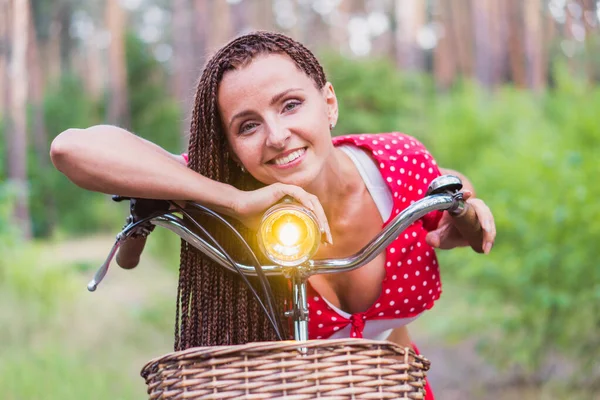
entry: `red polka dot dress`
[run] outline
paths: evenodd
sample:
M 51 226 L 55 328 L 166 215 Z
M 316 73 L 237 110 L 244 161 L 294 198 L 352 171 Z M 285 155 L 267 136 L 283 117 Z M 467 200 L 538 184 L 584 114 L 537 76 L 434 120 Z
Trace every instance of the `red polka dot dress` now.
M 436 228 L 443 212 L 436 211 L 429 214 L 409 227 L 386 248 L 385 272 L 380 297 L 364 312 L 350 315 L 336 308 L 325 300 L 309 283 L 308 288 L 308 303 L 310 315 L 309 326 L 309 339 L 348 337 L 381 339 L 375 334 L 407 324 L 424 311 L 433 307 L 434 302 L 441 296 L 441 285 L 438 264 L 434 250 L 425 243 L 426 232 Z M 430 182 L 440 175 L 436 162 L 422 144 L 412 137 L 398 133 L 351 135 L 333 138 L 334 145 L 350 144 L 362 148 L 371 154 L 393 197 L 392 215 L 384 223 L 384 227 L 405 208 L 419 199 L 423 198 Z

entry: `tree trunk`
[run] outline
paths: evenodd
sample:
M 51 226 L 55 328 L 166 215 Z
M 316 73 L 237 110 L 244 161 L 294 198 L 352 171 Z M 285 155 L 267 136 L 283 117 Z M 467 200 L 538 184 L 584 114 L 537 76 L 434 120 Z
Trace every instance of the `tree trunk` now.
M 31 223 L 28 206 L 27 173 L 27 112 L 26 108 L 28 83 L 27 68 L 27 58 L 29 11 L 29 5 L 28 0 L 14 0 L 12 10 L 12 48 L 10 64 L 10 73 L 11 87 L 10 106 L 13 122 L 11 128 L 7 133 L 8 165 L 7 174 L 8 180 L 14 187 L 17 197 L 13 215 L 23 235 L 27 239 L 31 237 Z
M 389 28 L 378 36 L 372 39 L 372 54 L 376 57 L 382 57 L 394 60 L 396 53 L 396 45 L 395 30 L 393 29 L 394 23 L 394 14 L 395 2 L 387 1 L 377 4 L 376 2 L 371 12 L 375 11 L 383 14 L 387 16 L 389 20 Z M 343 28 L 347 29 L 347 21 Z
M 71 60 L 72 51 L 75 47 L 76 43 L 69 31 L 75 2 L 71 1 L 58 1 L 58 13 L 57 17 L 62 28 L 60 31 L 60 48 L 61 66 L 62 70 L 70 71 L 72 69 Z
M 30 103 L 32 108 L 33 120 L 33 137 L 39 163 L 44 168 L 49 166 L 49 157 L 47 149 L 48 145 L 48 139 L 44 121 L 43 106 L 43 92 L 42 77 L 41 62 L 35 25 L 33 20 L 30 20 L 29 31 L 28 62 Z
M 550 13 L 551 12 L 546 11 L 543 15 L 543 35 L 542 60 L 541 62 L 543 66 L 544 70 L 544 80 L 546 85 L 549 81 L 551 76 L 551 70 L 553 59 L 553 51 L 555 46 L 556 26 L 556 22 L 554 18 Z
M 253 10 L 253 22 L 252 26 L 253 30 L 273 30 L 275 26 L 273 10 L 273 0 L 252 0 Z
M 527 83 L 529 88 L 536 92 L 543 90 L 545 86 L 545 67 L 542 62 L 543 36 L 541 8 L 541 4 L 540 0 L 529 0 L 523 3 L 525 8 L 524 16 L 525 18 L 525 42 L 527 65 Z
M 232 31 L 235 36 L 241 35 L 247 33 L 251 30 L 249 15 L 252 10 L 251 5 L 246 1 L 240 1 L 239 3 L 231 5 L 231 17 Z
M 10 100 L 9 99 L 10 90 L 9 86 L 10 82 L 9 77 L 9 56 L 10 38 L 9 34 L 10 28 L 10 22 L 9 17 L 10 13 L 9 4 L 9 0 L 0 0 L 0 118 L 3 122 L 6 128 L 8 127 L 9 107 Z M 4 129 L 6 133 L 9 129 Z
M 491 40 L 493 57 L 492 61 L 493 65 L 492 76 L 492 81 L 495 87 L 505 82 L 509 74 L 508 53 L 507 39 L 508 33 L 507 4 L 503 1 L 498 1 L 492 0 L 489 11 L 491 22 Z
M 125 32 L 126 16 L 124 11 L 118 0 L 107 0 L 106 18 L 108 27 L 111 37 L 109 48 L 109 97 L 107 118 L 110 123 L 125 127 L 129 127 L 129 112 L 127 82 L 127 67 L 125 53 Z
M 457 64 L 462 75 L 469 77 L 473 77 L 473 55 L 474 47 L 473 42 L 474 32 L 471 15 L 470 0 L 457 0 L 444 2 L 449 7 L 452 23 L 454 36 L 452 41 L 455 45 L 453 50 L 457 56 Z
M 478 81 L 483 85 L 489 88 L 494 86 L 494 79 L 493 72 L 494 64 L 493 33 L 492 27 L 493 19 L 491 15 L 491 0 L 472 0 L 471 4 L 472 10 L 472 23 L 474 27 L 475 51 L 475 75 Z
M 396 50 L 396 63 L 399 68 L 404 70 L 417 71 L 423 70 L 425 66 L 424 57 L 424 53 L 418 44 L 417 37 L 419 32 L 426 22 L 426 2 L 419 0 L 396 0 L 395 5 L 396 32 L 395 36 Z
M 292 29 L 291 36 L 296 40 L 304 44 L 308 44 L 310 36 L 310 28 L 312 13 L 309 2 L 302 2 L 294 1 L 294 12 L 296 19 L 296 23 Z
M 104 58 L 98 44 L 100 40 L 101 31 L 95 26 L 93 32 L 83 45 L 82 54 L 82 64 L 85 69 L 80 76 L 82 76 L 87 92 L 93 100 L 97 100 L 101 98 L 103 94 L 106 71 L 103 67 L 104 63 Z
M 36 167 L 42 175 L 50 168 L 50 162 L 48 149 L 49 143 L 44 119 L 43 96 L 44 87 L 42 73 L 42 66 L 35 23 L 35 21 L 31 16 L 29 28 L 28 62 L 29 72 L 29 86 L 30 102 L 33 120 L 33 130 L 32 134 L 36 156 Z M 50 234 L 57 221 L 56 209 L 54 198 L 46 179 L 43 179 L 41 193 L 44 199 L 44 215 L 46 219 L 43 230 L 45 234 Z
M 454 30 L 455 30 L 451 15 L 450 2 L 441 2 L 437 4 L 435 16 L 435 20 L 441 28 L 443 33 L 439 38 L 434 53 L 434 59 L 433 63 L 434 75 L 438 87 L 445 89 L 450 87 L 454 82 L 457 72 L 457 55 Z
M 193 53 L 195 62 L 195 67 L 192 69 L 193 73 L 194 82 L 199 79 L 203 67 L 210 56 L 208 46 L 208 39 L 210 36 L 211 29 L 210 18 L 210 8 L 207 0 L 193 0 L 194 27 L 192 33 L 192 41 L 194 49 Z M 182 42 L 179 46 L 183 46 Z
M 349 50 L 349 46 L 348 25 L 351 15 L 350 2 L 346 0 L 340 2 L 336 7 L 336 9 L 330 19 L 329 34 L 331 46 L 341 53 L 347 53 Z
M 173 19 L 172 23 L 173 29 L 172 43 L 173 47 L 173 64 L 174 68 L 172 76 L 174 95 L 178 103 L 182 105 L 181 111 L 183 116 L 180 128 L 182 145 L 186 143 L 195 89 L 195 83 L 201 69 L 201 64 L 196 65 L 200 52 L 196 52 L 195 44 L 205 48 L 206 31 L 208 35 L 207 24 L 208 18 L 205 12 L 206 8 L 206 1 L 196 0 L 193 7 L 188 0 L 174 0 L 172 4 L 173 10 Z M 195 21 L 195 28 L 191 27 L 194 14 L 202 19 Z
M 527 79 L 524 59 L 523 34 L 522 5 L 521 0 L 511 0 L 507 2 L 508 7 L 509 29 L 508 35 L 509 51 L 509 58 L 512 80 L 517 88 L 527 88 Z
M 600 41 L 598 37 L 598 27 L 600 23 L 597 16 L 597 8 L 600 4 L 593 0 L 578 0 L 583 11 L 583 15 L 582 17 L 585 30 L 586 70 L 587 78 L 590 84 L 593 85 L 600 80 L 600 64 L 597 60 L 600 49 Z
M 229 3 L 225 1 L 213 0 L 211 3 L 211 12 L 212 18 L 210 19 L 216 23 L 211 24 L 210 46 L 213 52 L 217 51 L 221 47 L 234 37 L 233 36 L 231 12 Z
M 44 78 L 45 82 L 56 82 L 60 77 L 62 73 L 61 58 L 61 32 L 63 28 L 60 21 L 55 16 L 50 24 L 48 41 L 45 44 L 42 52 L 43 54 L 43 58 L 46 62 L 45 74 Z
M 573 35 L 573 25 L 577 23 L 576 19 L 573 15 L 569 7 L 569 4 L 567 4 L 566 11 L 566 19 L 563 25 L 563 42 L 567 47 L 563 48 L 563 52 L 565 52 L 567 59 L 567 63 L 569 71 L 572 76 L 578 75 L 580 71 L 580 60 L 576 56 L 576 46 L 575 39 Z

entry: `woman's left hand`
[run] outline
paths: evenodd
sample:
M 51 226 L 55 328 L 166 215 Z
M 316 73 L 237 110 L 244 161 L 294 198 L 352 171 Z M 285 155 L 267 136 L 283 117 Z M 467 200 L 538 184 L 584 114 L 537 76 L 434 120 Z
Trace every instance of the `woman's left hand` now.
M 467 241 L 453 224 L 453 218 L 449 213 L 445 212 L 439 223 L 437 228 L 426 235 L 426 243 L 435 248 L 448 249 L 470 245 Z M 483 231 L 483 243 L 482 247 L 485 254 L 487 254 L 491 251 L 496 235 L 496 229 L 493 215 L 487 205 L 480 199 L 475 198 L 471 199 L 472 193 L 466 189 L 463 193 L 463 198 L 468 205 L 474 208 L 479 222 Z

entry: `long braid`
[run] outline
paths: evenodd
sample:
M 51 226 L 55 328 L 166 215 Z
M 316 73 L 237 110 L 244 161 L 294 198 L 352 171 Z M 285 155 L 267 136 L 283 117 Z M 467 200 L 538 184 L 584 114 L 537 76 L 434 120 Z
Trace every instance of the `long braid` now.
M 250 341 L 275 340 L 276 335 L 267 318 L 250 291 L 239 277 L 213 262 L 192 246 L 182 241 L 175 334 L 175 350 L 181 350 L 189 347 L 246 343 Z M 207 63 L 197 86 L 192 116 L 188 149 L 189 159 L 189 168 L 211 179 L 232 185 L 242 190 L 254 190 L 262 185 L 248 174 L 242 173 L 229 156 L 229 147 L 221 125 L 221 119 L 217 102 L 218 86 L 225 72 L 245 66 L 258 55 L 276 53 L 287 54 L 301 71 L 312 79 L 319 89 L 327 83 L 323 69 L 311 52 L 301 44 L 284 35 L 268 32 L 255 32 L 235 39 L 218 51 Z M 211 233 L 230 253 L 235 260 L 248 260 L 244 253 L 227 232 L 220 229 L 209 218 L 199 217 L 205 227 L 212 228 Z M 290 296 L 289 284 L 282 278 L 269 278 L 274 293 L 276 310 L 280 315 Z M 255 234 L 237 221 L 230 221 L 247 240 L 253 249 L 257 249 Z M 283 329 L 288 336 L 286 323 Z M 257 292 L 261 292 L 257 285 Z

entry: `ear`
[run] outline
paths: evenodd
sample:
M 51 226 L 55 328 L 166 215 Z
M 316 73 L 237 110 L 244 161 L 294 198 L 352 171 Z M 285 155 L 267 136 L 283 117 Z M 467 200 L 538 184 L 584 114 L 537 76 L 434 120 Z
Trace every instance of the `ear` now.
M 330 125 L 335 126 L 337 122 L 338 118 L 338 105 L 337 98 L 333 86 L 330 82 L 327 82 L 322 89 L 323 96 L 325 101 L 327 105 L 327 109 L 328 117 Z

